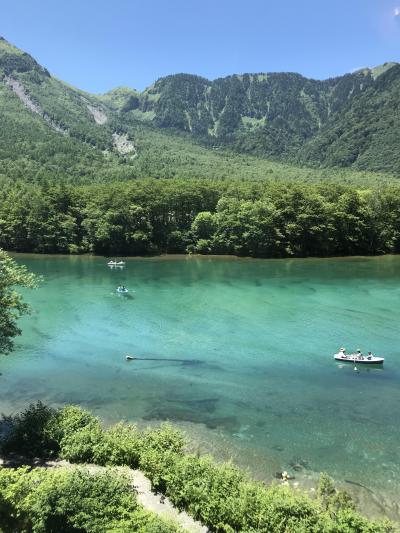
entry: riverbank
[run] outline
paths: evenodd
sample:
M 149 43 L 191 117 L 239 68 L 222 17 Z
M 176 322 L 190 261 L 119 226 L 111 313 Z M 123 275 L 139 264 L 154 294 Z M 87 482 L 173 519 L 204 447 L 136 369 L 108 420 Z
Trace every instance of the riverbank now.
M 154 493 L 151 489 L 151 482 L 140 470 L 122 466 L 117 466 L 112 469 L 92 464 L 84 465 L 77 465 L 61 459 L 56 460 L 30 461 L 25 458 L 16 456 L 0 457 L 0 468 L 16 468 L 28 465 L 30 468 L 42 470 L 61 469 L 69 473 L 76 472 L 87 478 L 91 476 L 94 478 L 98 475 L 106 475 L 111 472 L 117 477 L 121 476 L 128 480 L 133 494 L 135 498 L 144 509 L 159 516 L 160 518 L 173 523 L 182 528 L 182 532 L 195 533 L 207 533 L 208 529 L 195 520 L 184 511 L 180 511 L 173 506 L 169 499 L 162 495 Z
M 231 464 L 216 464 L 208 457 L 194 455 L 185 451 L 185 437 L 170 425 L 139 432 L 135 427 L 120 424 L 107 430 L 102 429 L 98 420 L 78 407 L 68 406 L 59 411 L 52 410 L 39 403 L 13 418 L 3 422 L 8 427 L 1 444 L 2 453 L 8 454 L 12 452 L 45 458 L 58 456 L 73 463 L 91 463 L 101 466 L 127 466 L 140 469 L 151 480 L 152 488 L 170 498 L 172 503 L 213 530 L 245 530 L 264 531 L 280 533 L 289 526 L 295 530 L 313 530 L 318 531 L 338 527 L 347 527 L 350 532 L 355 523 L 359 531 L 368 527 L 370 532 L 381 533 L 395 532 L 395 528 L 387 522 L 369 522 L 361 517 L 354 509 L 354 505 L 346 494 L 335 489 L 332 481 L 326 476 L 321 476 L 317 489 L 312 498 L 290 487 L 286 481 L 279 485 L 266 486 L 255 482 Z
M 235 439 L 217 430 L 211 430 L 202 425 L 187 423 L 179 423 L 175 425 L 188 436 L 190 443 L 189 450 L 194 453 L 209 454 L 219 462 L 231 461 L 242 469 L 249 472 L 252 478 L 267 484 L 283 482 L 279 479 L 278 473 L 286 470 L 291 478 L 288 483 L 293 489 L 299 490 L 314 499 L 322 471 L 314 470 L 309 461 L 307 454 L 304 458 L 298 457 L 294 460 L 285 459 L 286 454 L 284 449 L 270 450 L 267 457 L 265 449 L 250 449 L 248 442 L 242 443 L 243 436 L 239 436 Z M 396 477 L 388 470 L 386 487 L 373 485 L 367 486 L 356 480 L 334 477 L 334 484 L 340 490 L 346 491 L 354 501 L 357 510 L 370 519 L 374 520 L 385 517 L 400 524 L 400 505 L 398 499 L 398 485 Z M 139 421 L 139 427 L 145 427 L 147 423 Z
M 151 255 L 134 255 L 136 256 L 89 254 L 88 253 L 76 254 L 67 254 L 59 253 L 55 254 L 43 253 L 17 252 L 5 250 L 8 254 L 17 259 L 33 259 L 31 260 L 51 259 L 92 260 L 96 261 L 104 258 L 105 263 L 116 258 L 125 262 L 148 261 L 182 261 L 186 260 L 215 261 L 274 262 L 285 262 L 292 261 L 296 262 L 309 261 L 354 261 L 358 260 L 363 261 L 378 259 L 392 259 L 399 258 L 400 254 L 392 254 L 388 253 L 384 254 L 358 255 L 336 256 L 332 256 L 282 257 L 278 258 L 270 257 L 258 257 L 242 256 L 226 254 L 210 254 L 182 253 L 178 254 L 170 253 Z

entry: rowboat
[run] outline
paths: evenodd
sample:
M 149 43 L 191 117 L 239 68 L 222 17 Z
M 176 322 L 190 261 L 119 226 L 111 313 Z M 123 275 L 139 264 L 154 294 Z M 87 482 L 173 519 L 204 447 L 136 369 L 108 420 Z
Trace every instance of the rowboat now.
M 385 358 L 371 355 L 366 356 L 362 356 L 359 354 L 349 354 L 347 355 L 342 352 L 340 352 L 334 355 L 334 359 L 341 362 L 347 362 L 355 364 L 373 365 L 379 364 L 383 364 Z
M 110 261 L 106 264 L 109 266 L 121 266 L 125 265 L 125 262 L 123 261 Z
M 115 290 L 119 293 L 127 293 L 130 291 L 126 288 L 123 288 L 119 287 Z

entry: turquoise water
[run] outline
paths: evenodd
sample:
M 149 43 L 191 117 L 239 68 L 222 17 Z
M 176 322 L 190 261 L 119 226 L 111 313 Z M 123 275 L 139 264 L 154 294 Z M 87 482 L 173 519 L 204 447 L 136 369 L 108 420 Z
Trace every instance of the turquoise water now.
M 128 260 L 124 270 L 109 270 L 104 258 L 37 256 L 19 255 L 16 259 L 46 279 L 39 290 L 24 293 L 35 311 L 21 322 L 24 332 L 13 355 L 0 359 L 1 411 L 15 412 L 37 398 L 56 406 L 71 401 L 89 408 L 109 422 L 124 419 L 150 422 L 167 419 L 181 423 L 207 441 L 224 448 L 224 454 L 240 452 L 241 464 L 248 464 L 262 477 L 270 478 L 274 470 L 291 469 L 296 462 L 304 466 L 296 475 L 300 479 L 324 470 L 340 481 L 346 479 L 366 486 L 365 494 L 385 496 L 385 505 L 395 514 L 400 475 L 400 257 L 261 261 L 256 260 L 191 258 Z M 351 364 L 340 367 L 331 357 L 341 345 L 354 349 L 371 350 L 386 357 L 384 368 L 355 371 Z M 121 282 L 132 291 L 127 295 L 116 294 L 115 289 Z M 149 360 L 125 361 L 126 353 Z

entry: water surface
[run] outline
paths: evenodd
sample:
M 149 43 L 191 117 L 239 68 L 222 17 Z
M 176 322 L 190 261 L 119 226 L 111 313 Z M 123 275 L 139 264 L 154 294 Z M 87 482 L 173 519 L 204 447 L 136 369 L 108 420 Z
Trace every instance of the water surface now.
M 89 408 L 109 422 L 124 419 L 150 422 L 168 419 L 183 424 L 218 453 L 239 456 L 241 464 L 248 465 L 261 477 L 270 478 L 276 470 L 291 470 L 302 481 L 324 470 L 338 480 L 362 484 L 362 497 L 373 497 L 377 513 L 383 500 L 388 515 L 396 516 L 400 474 L 400 257 L 268 261 L 193 258 L 127 260 L 125 269 L 109 269 L 104 258 L 39 256 L 18 255 L 17 260 L 46 278 L 39 290 L 24 293 L 35 312 L 22 320 L 23 334 L 13 355 L 0 359 L 0 407 L 3 412 L 15 412 L 38 399 L 56 405 L 73 402 Z M 338 366 L 331 357 L 341 345 L 354 349 L 371 350 L 386 357 L 385 368 L 354 371 L 353 365 Z M 121 282 L 131 290 L 128 296 L 116 294 L 115 289 Z M 125 361 L 126 353 L 148 360 Z M 347 483 L 349 490 L 359 486 Z

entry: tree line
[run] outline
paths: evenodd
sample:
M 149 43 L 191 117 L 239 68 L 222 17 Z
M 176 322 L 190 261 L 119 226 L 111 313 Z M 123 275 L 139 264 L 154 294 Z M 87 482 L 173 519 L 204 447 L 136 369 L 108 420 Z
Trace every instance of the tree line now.
M 400 186 L 394 184 L 365 188 L 354 185 L 323 183 L 319 184 L 263 181 L 169 179 L 165 180 L 139 179 L 128 182 L 79 186 L 71 184 L 38 184 L 3 180 L 0 196 L 0 247 L 10 251 L 46 253 L 91 253 L 107 255 L 143 255 L 165 253 L 231 254 L 265 258 L 379 254 L 400 252 Z

